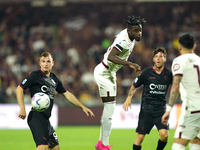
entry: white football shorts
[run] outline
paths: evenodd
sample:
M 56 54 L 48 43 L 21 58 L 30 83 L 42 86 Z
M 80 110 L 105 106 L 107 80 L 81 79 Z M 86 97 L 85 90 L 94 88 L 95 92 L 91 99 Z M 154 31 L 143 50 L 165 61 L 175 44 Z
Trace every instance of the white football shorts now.
M 101 63 L 97 65 L 94 70 L 94 77 L 98 86 L 100 95 L 100 97 L 111 97 L 116 96 L 117 93 L 116 89 L 117 91 L 116 77 L 116 73 L 114 73 L 110 71 Z
M 180 117 L 178 121 L 178 125 L 176 130 L 175 133 L 174 138 L 178 138 L 190 140 L 194 139 L 197 135 L 198 138 L 200 138 L 200 112 L 198 111 L 194 111 L 192 112 L 188 110 L 183 110 L 185 111 L 181 112 Z

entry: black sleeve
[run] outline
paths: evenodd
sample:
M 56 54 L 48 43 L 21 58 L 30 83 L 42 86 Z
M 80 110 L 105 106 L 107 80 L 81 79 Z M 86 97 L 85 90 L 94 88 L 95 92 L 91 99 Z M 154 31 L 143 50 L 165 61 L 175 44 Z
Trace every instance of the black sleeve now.
M 34 83 L 35 79 L 36 75 L 35 77 L 36 73 L 34 72 L 30 72 L 32 73 L 29 73 L 26 77 L 20 84 L 21 87 L 25 90 L 28 88 Z
M 56 89 L 57 92 L 60 93 L 65 93 L 67 91 L 64 87 L 60 79 L 58 77 L 57 80 L 58 81 L 57 84 L 58 82 Z
M 133 84 L 135 88 L 137 88 L 141 86 L 143 83 L 144 85 L 145 75 L 145 71 L 144 71 L 135 79 Z

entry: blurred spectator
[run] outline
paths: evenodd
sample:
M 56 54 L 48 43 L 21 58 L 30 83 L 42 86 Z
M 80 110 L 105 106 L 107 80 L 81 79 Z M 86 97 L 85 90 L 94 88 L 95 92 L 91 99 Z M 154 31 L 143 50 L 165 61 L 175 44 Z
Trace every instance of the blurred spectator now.
M 54 55 L 55 66 L 53 70 L 59 76 L 67 90 L 71 91 L 85 103 L 91 106 L 102 105 L 99 98 L 97 85 L 93 81 L 93 68 L 102 60 L 104 52 L 106 51 L 110 41 L 113 41 L 115 35 L 124 28 L 123 20 L 128 16 L 133 15 L 139 15 L 148 21 L 143 28 L 143 37 L 141 42 L 137 43 L 135 48 L 129 59 L 141 65 L 142 70 L 152 65 L 152 50 L 159 46 L 164 46 L 167 50 L 167 57 L 166 68 L 171 69 L 171 61 L 178 55 L 177 46 L 177 37 L 184 32 L 189 32 L 195 35 L 196 39 L 196 44 L 200 43 L 200 19 L 199 2 L 189 2 L 181 3 L 177 2 L 155 3 L 134 3 L 134 6 L 129 3 L 119 3 L 89 3 L 85 4 L 79 3 L 70 3 L 63 7 L 32 7 L 26 3 L 22 4 L 1 4 L 0 11 L 0 17 L 1 21 L 0 26 L 0 103 L 11 103 L 16 102 L 14 95 L 14 90 L 19 83 L 24 79 L 26 74 L 31 71 L 39 68 L 38 62 L 40 53 L 44 51 L 49 51 Z M 117 74 L 118 96 L 117 103 L 123 103 L 126 97 L 128 90 L 135 77 L 135 72 L 127 67 L 123 67 Z M 65 106 L 69 104 L 61 97 L 56 95 L 55 103 L 61 106 Z M 133 97 L 133 103 L 139 102 L 142 90 L 138 90 Z M 25 103 L 30 103 L 30 97 L 25 94 Z M 200 56 L 200 47 L 197 45 L 196 53 Z M 116 14 L 113 16 L 113 11 Z

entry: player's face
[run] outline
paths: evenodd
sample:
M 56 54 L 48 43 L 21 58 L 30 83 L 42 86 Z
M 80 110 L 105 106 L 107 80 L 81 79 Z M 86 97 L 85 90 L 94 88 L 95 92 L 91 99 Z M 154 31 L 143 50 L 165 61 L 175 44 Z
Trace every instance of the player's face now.
M 133 26 L 132 29 L 128 29 L 128 33 L 131 40 L 135 40 L 134 39 L 137 41 L 140 41 L 142 34 L 142 26 L 140 25 L 138 26 Z
M 46 56 L 48 57 L 41 57 L 40 60 L 39 64 L 41 68 L 42 71 L 46 74 L 50 73 L 52 69 L 52 67 L 54 64 L 53 60 L 51 56 Z
M 153 58 L 154 66 L 158 68 L 159 68 L 163 67 L 166 60 L 166 58 L 162 52 L 158 52 Z

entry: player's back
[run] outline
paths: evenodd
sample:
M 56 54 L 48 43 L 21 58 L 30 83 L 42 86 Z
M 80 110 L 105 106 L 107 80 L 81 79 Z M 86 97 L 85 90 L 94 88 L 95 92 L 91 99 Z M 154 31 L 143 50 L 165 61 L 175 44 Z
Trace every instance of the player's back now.
M 180 88 L 181 100 L 182 100 L 184 105 L 190 110 L 192 111 L 195 110 L 200 110 L 200 68 L 200 57 L 193 53 L 189 53 L 180 56 L 175 59 L 173 63 L 173 74 L 176 75 L 182 75 L 182 78 L 180 84 Z

